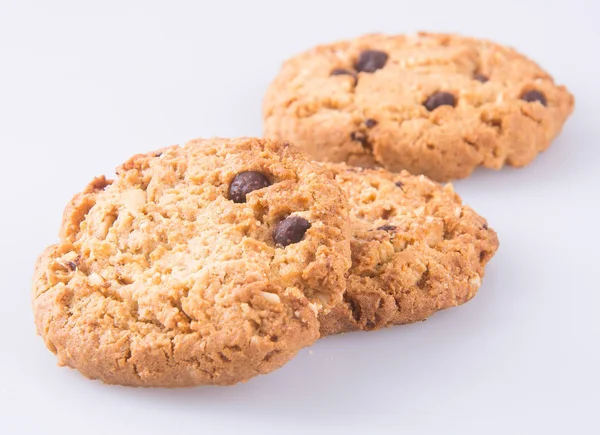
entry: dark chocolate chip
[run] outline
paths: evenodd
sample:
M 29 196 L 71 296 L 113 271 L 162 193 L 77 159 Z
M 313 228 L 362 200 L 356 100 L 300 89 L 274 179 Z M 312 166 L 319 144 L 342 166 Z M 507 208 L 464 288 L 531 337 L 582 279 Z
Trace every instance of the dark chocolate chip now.
M 402 188 L 404 184 L 402 181 L 398 181 L 395 183 L 397 187 Z
M 456 106 L 456 99 L 454 95 L 448 92 L 437 92 L 428 97 L 428 99 L 423 103 L 428 111 L 432 111 L 441 106 L 448 105 L 454 107 Z
M 330 74 L 331 76 L 346 75 L 351 76 L 354 80 L 354 85 L 356 85 L 358 81 L 358 78 L 355 72 L 353 71 L 341 68 L 337 68 L 333 70 L 332 70 Z
M 312 225 L 305 219 L 299 216 L 290 216 L 278 223 L 273 232 L 273 240 L 277 245 L 286 246 L 301 241 L 305 233 Z
M 366 119 L 364 123 L 367 128 L 372 128 L 378 124 L 378 121 L 368 118 L 370 119 Z
M 546 106 L 547 104 L 547 100 L 545 96 L 542 92 L 535 90 L 531 90 L 526 92 L 521 95 L 521 99 L 527 102 L 539 102 L 543 105 Z
M 482 227 L 483 227 L 484 230 L 487 230 L 488 228 L 488 224 L 486 223 L 484 223 Z
M 67 264 L 69 268 L 71 271 L 75 271 L 77 269 L 77 265 L 76 263 L 72 261 L 68 261 Z
M 364 133 L 360 132 L 352 132 L 350 136 L 351 140 L 355 141 L 360 142 L 363 147 L 367 149 L 371 149 L 371 145 L 368 140 L 368 138 Z
M 476 73 L 475 75 L 474 73 L 473 79 L 482 83 L 484 83 L 488 81 L 489 79 L 488 77 L 482 74 L 478 73 Z
M 230 185 L 229 190 L 229 199 L 236 203 L 242 203 L 246 202 L 246 195 L 251 192 L 257 190 L 267 187 L 271 184 L 265 175 L 260 172 L 254 171 L 245 171 L 247 172 L 242 172 L 236 175 Z
M 364 50 L 360 55 L 354 66 L 355 69 L 359 72 L 373 73 L 373 72 L 384 67 L 388 59 L 388 54 L 382 51 L 376 50 Z
M 398 228 L 396 226 L 390 225 L 384 225 L 377 228 L 378 230 L 387 231 L 394 231 Z

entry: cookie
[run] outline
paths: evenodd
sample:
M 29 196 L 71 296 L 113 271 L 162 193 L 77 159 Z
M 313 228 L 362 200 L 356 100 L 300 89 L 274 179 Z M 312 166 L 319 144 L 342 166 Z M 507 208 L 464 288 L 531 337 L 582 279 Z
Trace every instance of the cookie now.
M 372 330 L 395 324 L 405 324 L 424 320 L 437 311 L 465 303 L 475 295 L 481 284 L 485 266 L 498 249 L 498 238 L 487 222 L 469 207 L 463 204 L 451 185 L 441 186 L 422 175 L 414 176 L 404 171 L 396 175 L 384 170 L 352 168 L 342 164 L 324 163 L 326 167 L 334 172 L 336 180 L 348 194 L 350 203 L 352 264 L 348 277 L 344 301 L 329 312 L 320 316 L 321 335 L 328 335 L 358 330 Z
M 134 156 L 118 168 L 115 181 L 98 176 L 72 200 L 65 210 L 58 243 L 47 248 L 37 262 L 33 283 L 33 307 L 36 327 L 49 349 L 57 355 L 60 364 L 78 369 L 85 376 L 112 384 L 152 387 L 179 387 L 206 384 L 229 385 L 278 368 L 319 336 L 318 313 L 341 302 L 350 261 L 347 200 L 329 173 L 288 143 L 248 138 L 193 140 L 183 147 L 173 146 L 152 153 Z
M 512 49 L 487 41 L 453 35 L 421 33 L 409 36 L 368 35 L 352 40 L 316 47 L 287 61 L 267 91 L 263 104 L 264 132 L 267 137 L 288 139 L 320 160 L 368 167 L 381 166 L 392 171 L 406 170 L 440 181 L 467 177 L 478 165 L 498 170 L 506 164 L 518 167 L 525 166 L 550 145 L 573 109 L 574 99 L 564 86 L 556 85 L 551 76 L 532 61 Z

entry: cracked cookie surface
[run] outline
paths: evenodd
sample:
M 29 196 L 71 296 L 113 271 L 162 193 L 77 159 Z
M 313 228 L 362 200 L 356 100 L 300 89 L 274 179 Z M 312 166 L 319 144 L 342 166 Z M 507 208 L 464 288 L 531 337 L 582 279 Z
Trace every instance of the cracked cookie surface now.
M 62 364 L 76 369 L 90 378 L 121 385 L 176 387 L 208 384 L 229 385 L 276 369 L 319 337 L 318 313 L 340 302 L 345 285 L 345 274 L 350 265 L 347 200 L 328 172 L 286 143 L 248 138 L 198 140 L 133 157 L 118 168 L 115 181 L 98 176 L 65 209 L 58 243 L 47 248 L 37 261 L 33 282 L 33 310 L 38 333 Z
M 556 85 L 551 76 L 532 61 L 514 50 L 488 41 L 454 35 L 421 33 L 416 35 L 368 35 L 352 40 L 317 47 L 287 60 L 267 91 L 263 104 L 264 136 L 290 140 L 320 160 L 368 167 L 381 166 L 393 171 L 405 169 L 414 174 L 424 174 L 437 181 L 467 177 L 478 165 L 497 170 L 506 164 L 518 167 L 526 165 L 549 146 L 574 108 L 574 99 L 564 86 Z
M 320 316 L 322 336 L 358 330 L 373 330 L 389 325 L 410 323 L 424 320 L 437 311 L 465 303 L 475 295 L 481 284 L 485 266 L 498 248 L 498 238 L 487 222 L 469 207 L 463 204 L 451 185 L 441 186 L 422 175 L 414 176 L 405 171 L 395 174 L 379 169 L 361 169 L 340 164 L 324 163 L 325 167 L 333 171 L 336 180 L 348 194 L 350 203 L 352 265 L 348 275 L 344 301 L 327 313 Z

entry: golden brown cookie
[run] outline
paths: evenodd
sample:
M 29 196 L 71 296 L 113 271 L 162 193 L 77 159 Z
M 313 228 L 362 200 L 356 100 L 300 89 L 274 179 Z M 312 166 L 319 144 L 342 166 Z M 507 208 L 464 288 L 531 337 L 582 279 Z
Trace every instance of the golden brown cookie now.
M 328 172 L 287 143 L 247 138 L 190 141 L 185 147 L 175 146 L 144 155 L 136 155 L 119 167 L 114 182 L 98 176 L 65 209 L 59 242 L 46 249 L 37 262 L 33 283 L 33 306 L 37 330 L 61 364 L 77 369 L 87 377 L 119 385 L 176 387 L 206 384 L 229 385 L 278 368 L 319 336 L 318 312 L 340 302 L 345 285 L 344 275 L 350 265 L 347 200 Z
M 421 33 L 416 35 L 368 35 L 353 40 L 320 46 L 292 58 L 286 62 L 266 93 L 263 108 L 265 136 L 290 140 L 320 160 L 370 167 L 380 165 L 391 171 L 407 170 L 415 174 L 424 174 L 438 181 L 467 177 L 478 165 L 498 170 L 505 164 L 519 167 L 529 164 L 557 136 L 573 108 L 574 99 L 564 86 L 557 86 L 551 77 L 536 64 L 514 50 L 488 41 L 454 35 Z
M 497 235 L 487 224 L 486 220 L 475 213 L 470 207 L 463 205 L 451 185 L 442 186 L 422 176 L 415 176 L 405 172 L 394 174 L 384 170 L 363 169 L 325 162 L 324 166 L 333 171 L 336 180 L 349 195 L 352 233 L 352 266 L 349 272 L 344 300 L 330 312 L 320 315 L 322 336 L 357 330 L 371 330 L 394 324 L 405 324 L 423 320 L 440 310 L 465 303 L 476 294 L 484 274 L 484 267 L 498 249 Z

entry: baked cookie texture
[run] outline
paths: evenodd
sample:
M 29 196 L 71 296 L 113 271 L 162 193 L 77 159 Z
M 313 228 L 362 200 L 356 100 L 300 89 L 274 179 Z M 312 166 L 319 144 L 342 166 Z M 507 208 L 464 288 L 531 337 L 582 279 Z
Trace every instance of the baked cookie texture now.
M 372 330 L 395 324 L 405 324 L 424 320 L 437 311 L 465 303 L 475 295 L 481 284 L 485 266 L 499 247 L 497 235 L 487 224 L 486 220 L 462 203 L 451 185 L 441 186 L 422 175 L 414 176 L 405 171 L 395 174 L 382 170 L 354 168 L 342 164 L 324 163 L 334 174 L 336 180 L 348 194 L 350 203 L 352 265 L 347 278 L 347 286 L 343 301 L 331 311 L 320 316 L 322 336 L 358 330 Z
M 49 349 L 57 355 L 60 364 L 75 368 L 86 376 L 112 384 L 152 387 L 179 387 L 206 384 L 228 385 L 274 370 L 319 337 L 318 313 L 340 302 L 350 261 L 347 200 L 329 173 L 288 143 L 248 138 L 193 140 L 183 147 L 173 146 L 152 153 L 134 156 L 118 168 L 115 181 L 98 176 L 66 207 L 58 243 L 47 248 L 38 259 L 33 280 L 33 307 L 36 327 Z
M 506 164 L 518 167 L 525 166 L 550 145 L 573 110 L 574 99 L 564 86 L 557 86 L 550 75 L 520 53 L 489 41 L 447 34 L 420 33 L 416 35 L 368 35 L 351 40 L 316 47 L 287 61 L 268 89 L 263 104 L 264 136 L 290 140 L 314 156 L 317 160 L 346 163 L 366 167 L 381 166 L 392 171 L 406 170 L 440 181 L 467 177 L 478 165 L 498 170 Z

